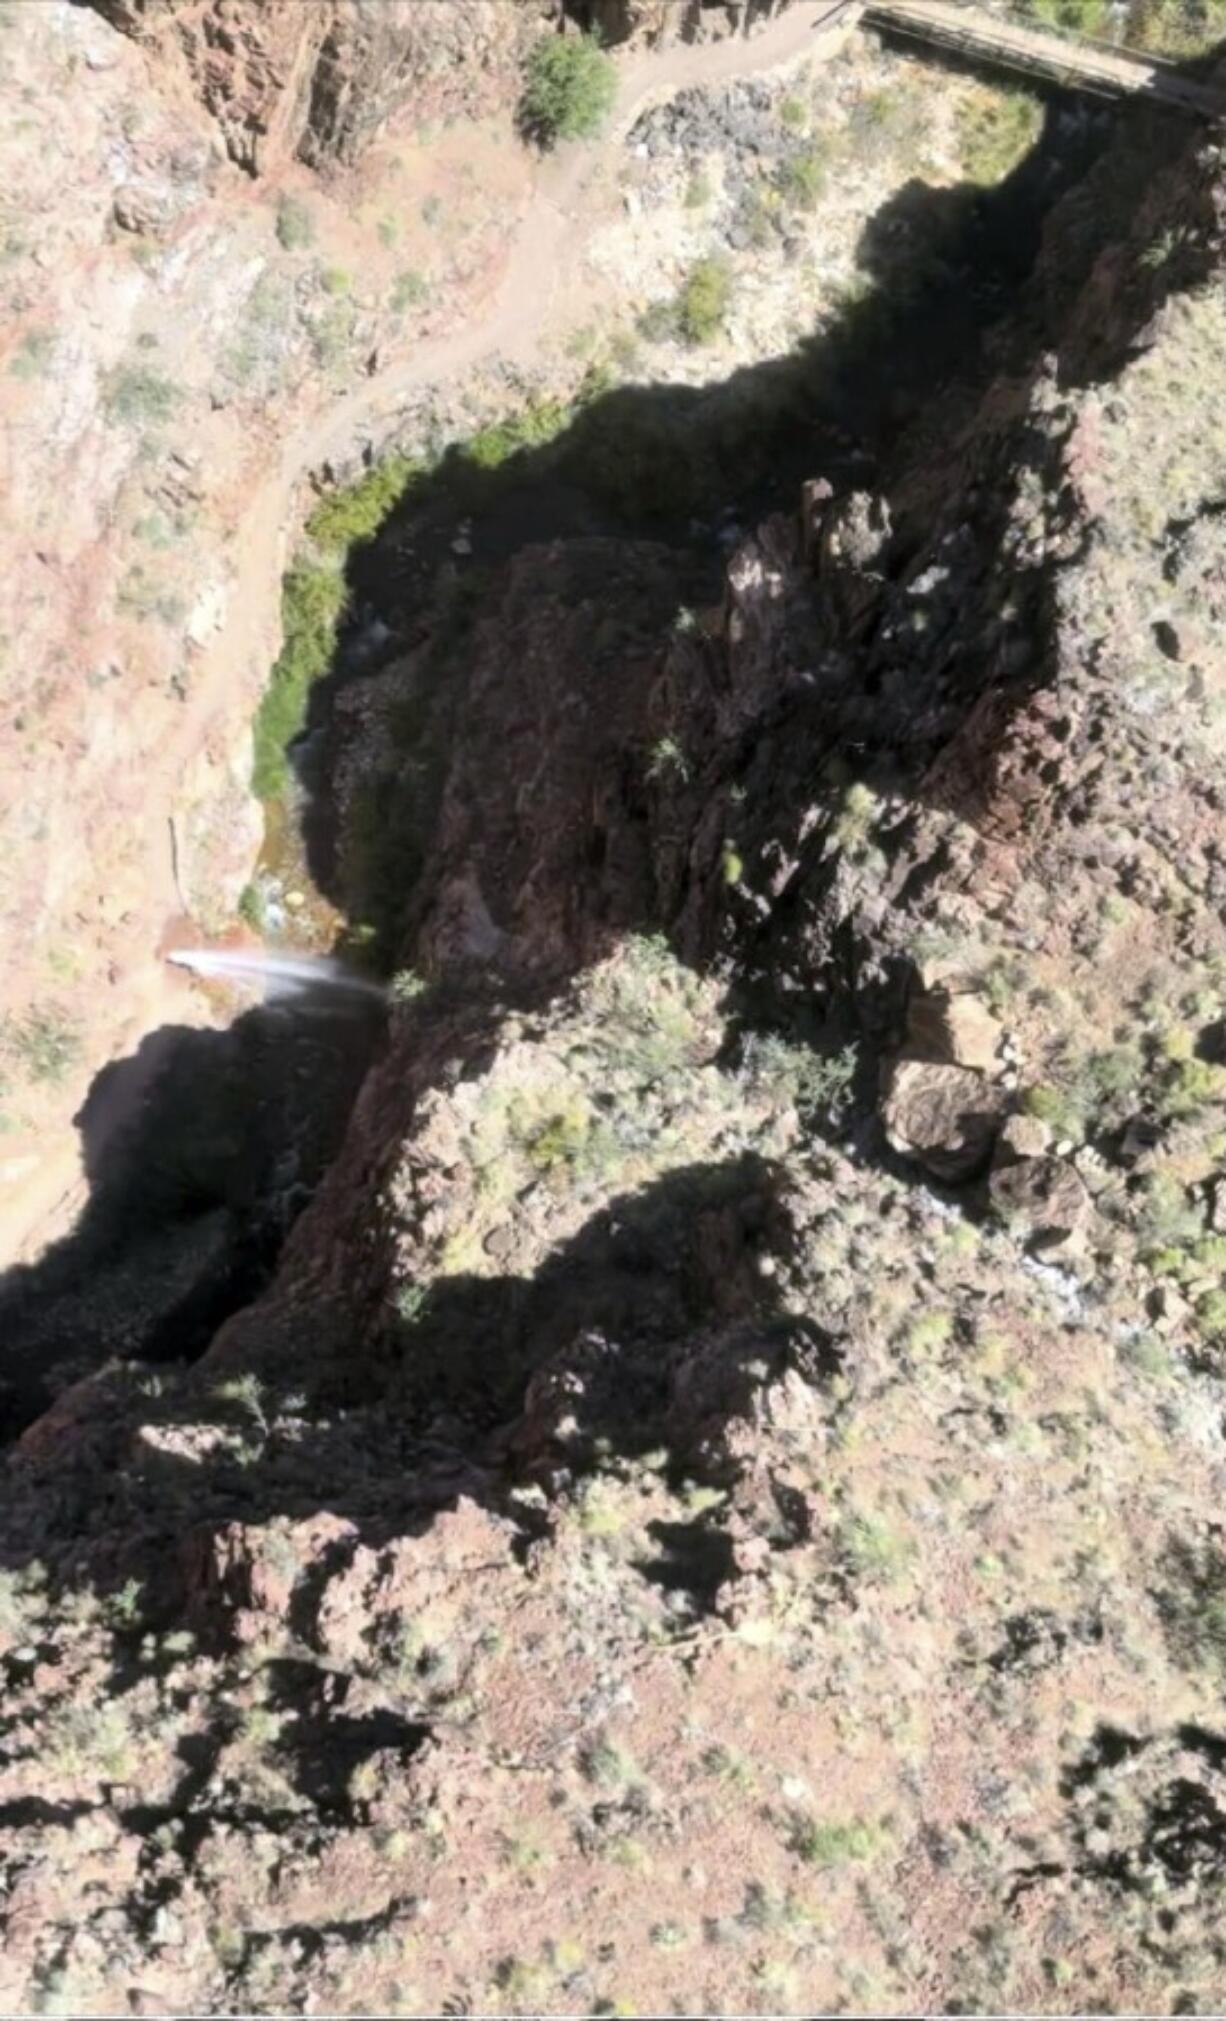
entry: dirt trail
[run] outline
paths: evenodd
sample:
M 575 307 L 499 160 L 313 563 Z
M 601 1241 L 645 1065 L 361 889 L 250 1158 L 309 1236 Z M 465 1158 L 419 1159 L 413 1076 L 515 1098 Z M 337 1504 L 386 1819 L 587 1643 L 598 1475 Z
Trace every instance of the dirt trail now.
M 613 166 L 629 132 L 645 108 L 692 87 L 711 87 L 797 62 L 834 57 L 859 18 L 859 7 L 825 0 L 797 0 L 756 35 L 641 54 L 621 64 L 617 97 L 606 136 L 598 148 L 570 144 L 543 162 L 509 250 L 502 280 L 489 303 L 465 327 L 419 347 L 310 420 L 287 439 L 275 469 L 257 490 L 232 543 L 238 559 L 221 628 L 199 664 L 193 692 L 175 735 L 147 777 L 142 829 L 148 905 L 116 950 L 117 998 L 125 1007 L 124 1029 L 112 1035 L 111 1057 L 131 1052 L 149 1031 L 186 1020 L 185 984 L 161 961 L 155 946 L 166 919 L 182 912 L 169 833 L 185 770 L 202 747 L 239 678 L 250 692 L 267 671 L 279 650 L 280 585 L 295 532 L 295 496 L 312 471 L 347 459 L 364 433 L 376 444 L 391 433 L 406 396 L 422 387 L 454 380 L 495 355 L 519 366 L 531 364 L 543 337 L 550 331 L 566 276 L 579 266 L 587 234 L 579 198 Z M 69 1228 L 84 1199 L 86 1186 L 76 1137 L 47 1153 L 23 1175 L 20 1198 L 0 1206 L 0 1263 L 30 1258 Z

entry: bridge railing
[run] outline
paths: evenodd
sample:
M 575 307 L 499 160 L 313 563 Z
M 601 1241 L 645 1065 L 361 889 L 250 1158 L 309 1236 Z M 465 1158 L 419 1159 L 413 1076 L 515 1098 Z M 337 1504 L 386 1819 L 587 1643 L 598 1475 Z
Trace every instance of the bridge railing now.
M 1073 46 L 1100 51 L 1104 54 L 1134 59 L 1154 67 L 1181 73 L 1193 56 L 1175 57 L 1125 41 L 1093 35 L 1055 20 L 1051 20 L 1017 5 L 993 5 L 990 0 L 944 0 L 946 4 L 965 12 L 1000 21 L 1005 24 L 1064 41 Z M 883 12 L 890 12 L 895 0 L 878 0 Z M 907 0 L 896 0 L 900 14 L 907 11 Z M 873 0 L 868 0 L 865 11 L 874 12 Z

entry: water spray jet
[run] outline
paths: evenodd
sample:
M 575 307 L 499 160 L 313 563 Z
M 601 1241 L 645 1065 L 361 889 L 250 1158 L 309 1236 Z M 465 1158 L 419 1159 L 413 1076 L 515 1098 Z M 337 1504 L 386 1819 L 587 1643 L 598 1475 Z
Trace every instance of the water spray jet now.
M 262 985 L 267 999 L 329 993 L 386 1001 L 387 993 L 383 985 L 352 973 L 333 957 L 301 954 L 285 954 L 264 949 L 242 948 L 219 949 L 185 948 L 168 950 L 165 960 L 209 980 L 225 980 Z

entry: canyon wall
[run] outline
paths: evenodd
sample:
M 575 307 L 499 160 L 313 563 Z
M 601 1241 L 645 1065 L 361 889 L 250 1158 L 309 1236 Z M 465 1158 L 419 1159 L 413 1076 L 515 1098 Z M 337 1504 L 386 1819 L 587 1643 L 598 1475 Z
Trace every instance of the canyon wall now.
M 787 6 L 789 0 L 312 0 L 312 4 L 264 6 L 257 0 L 88 0 L 114 27 L 139 40 L 151 53 L 159 87 L 187 89 L 209 108 L 233 160 L 256 173 L 288 154 L 318 167 L 354 161 L 391 116 L 402 115 L 419 126 L 477 115 L 514 101 L 524 50 L 539 33 L 569 20 L 597 33 L 609 47 L 630 40 L 659 44 L 749 33 Z
M 194 93 L 213 115 L 231 158 L 255 173 L 290 154 L 319 167 L 354 160 L 391 115 L 403 112 L 419 125 L 478 114 L 515 97 L 523 49 L 536 34 L 560 18 L 561 0 L 332 0 L 268 7 L 244 0 L 91 0 L 111 25 L 140 40 L 153 58 L 155 82 Z

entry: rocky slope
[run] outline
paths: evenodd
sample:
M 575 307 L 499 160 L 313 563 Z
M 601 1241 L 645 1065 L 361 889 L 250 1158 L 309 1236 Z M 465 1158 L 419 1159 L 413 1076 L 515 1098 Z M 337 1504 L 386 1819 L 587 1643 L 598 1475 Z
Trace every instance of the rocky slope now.
M 293 155 L 317 167 L 354 161 L 393 114 L 408 111 L 418 125 L 477 115 L 515 99 L 523 50 L 538 33 L 571 20 L 613 46 L 632 40 L 662 42 L 750 32 L 788 0 L 564 0 L 322 0 L 322 4 L 263 7 L 248 0 L 88 0 L 109 22 L 149 50 L 161 90 L 185 90 L 202 102 L 216 122 L 231 158 L 253 174 Z
M 5 1483 L 4 2002 L 109 2012 L 1216 2011 L 1226 1990 L 1217 1904 L 1226 1852 L 1222 1488 L 1226 942 L 1221 915 L 1226 321 L 1218 150 L 1134 112 L 1101 165 L 1056 207 L 1026 300 L 958 384 L 919 341 L 905 405 L 851 454 L 814 416 L 855 412 L 901 338 L 853 302 L 810 373 L 661 401 L 622 388 L 493 482 L 469 469 L 411 499 L 352 570 L 383 644 L 322 722 L 328 791 L 311 847 L 317 874 L 398 975 L 387 1034 L 329 1175 L 289 1236 L 277 1282 L 187 1372 L 120 1364 L 65 1393 L 24 1438 Z M 755 443 L 775 470 L 801 462 L 794 498 L 717 553 L 729 479 Z M 628 538 L 623 513 L 646 490 L 658 517 Z
M 278 581 L 314 479 L 413 423 L 427 439 L 462 428 L 470 405 L 505 408 L 526 375 L 574 381 L 582 369 L 563 347 L 583 316 L 625 314 L 623 278 L 591 275 L 578 252 L 621 201 L 619 146 L 536 162 L 513 131 L 514 42 L 505 37 L 478 93 L 490 116 L 428 125 L 450 105 L 446 46 L 423 42 L 426 9 L 412 9 L 412 64 L 402 75 L 393 49 L 371 119 L 380 129 L 354 162 L 330 154 L 315 170 L 291 155 L 287 128 L 254 178 L 235 165 L 199 93 L 218 64 L 224 103 L 234 49 L 323 15 L 318 8 L 141 9 L 139 40 L 68 0 L 2 9 L 4 353 L 0 409 L 9 449 L 0 616 L 7 714 L 0 742 L 0 828 L 9 871 L 0 900 L 8 958 L 1 981 L 0 1251 L 30 1255 L 71 1224 L 87 1193 L 74 1123 L 95 1074 L 160 1026 L 210 1017 L 199 1001 L 168 991 L 158 953 L 169 920 L 189 910 L 207 932 L 230 923 L 259 845 L 259 814 L 250 794 L 252 716 L 278 646 Z M 802 33 L 808 1 L 754 39 L 683 45 L 623 65 L 619 117 L 712 54 L 732 74 Z M 193 82 L 178 32 L 193 27 L 210 56 Z M 355 52 L 336 89 L 347 106 L 368 74 Z M 353 5 L 330 12 L 339 34 L 376 18 Z M 429 16 L 450 34 L 451 7 Z M 290 101 L 265 107 L 274 126 Z
M 325 0 L 325 5 L 263 7 L 226 0 L 90 0 L 107 21 L 140 41 L 149 52 L 162 90 L 185 90 L 198 97 L 216 121 L 232 159 L 254 173 L 291 154 L 315 164 L 352 161 L 393 113 L 408 106 L 419 123 L 475 114 L 514 97 L 523 47 L 543 27 L 561 20 L 561 0 L 458 0 Z

